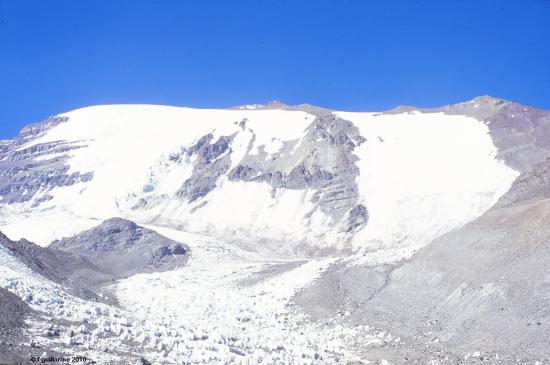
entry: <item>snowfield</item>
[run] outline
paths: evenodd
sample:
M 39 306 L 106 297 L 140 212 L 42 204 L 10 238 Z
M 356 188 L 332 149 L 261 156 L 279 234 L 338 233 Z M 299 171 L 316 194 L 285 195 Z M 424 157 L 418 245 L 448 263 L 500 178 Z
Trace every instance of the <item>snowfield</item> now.
M 371 263 L 387 263 L 410 257 L 416 251 L 437 237 L 477 218 L 494 204 L 509 188 L 519 173 L 506 166 L 504 162 L 496 159 L 497 149 L 493 144 L 487 126 L 476 119 L 459 115 L 448 115 L 441 113 L 424 113 L 416 112 L 393 114 L 359 113 L 337 112 L 340 116 L 355 123 L 365 136 L 370 136 L 357 152 L 360 159 L 358 163 L 361 172 L 358 185 L 371 214 L 369 224 L 353 238 L 354 243 L 366 251 Z
M 345 234 L 343 223 L 317 207 L 319 189 L 306 187 L 302 189 L 274 188 L 266 182 L 248 182 L 229 179 L 228 175 L 245 156 L 257 156 L 262 150 L 267 161 L 276 158 L 282 172 L 288 172 L 298 164 L 300 156 L 316 150 L 315 141 L 304 141 L 307 129 L 317 116 L 301 111 L 275 110 L 207 110 L 147 105 L 107 105 L 80 109 L 60 115 L 69 119 L 47 131 L 43 136 L 18 147 L 21 151 L 40 144 L 64 141 L 77 148 L 69 151 L 69 172 L 93 172 L 93 178 L 88 182 L 42 190 L 31 201 L 0 206 L 1 230 L 12 239 L 26 238 L 41 245 L 88 229 L 105 219 L 118 216 L 141 223 L 177 227 L 186 231 L 249 241 L 270 241 L 281 249 L 293 251 L 304 246 L 327 251 L 334 249 L 367 253 L 371 262 L 392 262 L 408 257 L 436 237 L 476 218 L 494 204 L 519 174 L 498 160 L 487 126 L 481 121 L 466 116 L 415 112 L 391 114 L 334 112 L 338 116 L 352 123 L 366 140 L 353 150 L 359 175 L 355 182 L 358 190 L 357 201 L 368 209 L 368 224 L 351 236 Z M 214 188 L 200 199 L 190 202 L 176 196 L 183 182 L 196 176 L 197 156 L 181 161 L 180 154 L 209 133 L 214 141 L 223 136 L 233 136 L 229 149 L 216 159 L 229 156 L 228 172 L 217 177 Z M 52 198 L 36 206 L 32 205 L 45 194 Z M 34 225 L 32 230 L 25 229 L 30 222 Z

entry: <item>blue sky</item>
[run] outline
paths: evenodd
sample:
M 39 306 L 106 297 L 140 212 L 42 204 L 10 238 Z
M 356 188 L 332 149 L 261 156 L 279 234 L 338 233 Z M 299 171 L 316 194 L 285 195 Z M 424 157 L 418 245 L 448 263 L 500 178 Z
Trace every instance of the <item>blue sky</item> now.
M 540 0 L 357 1 L 353 0 L 147 1 L 0 0 L 0 138 L 12 137 L 24 125 L 54 114 L 93 104 L 126 103 L 148 103 L 203 107 L 220 107 L 278 99 L 290 104 L 306 102 L 336 109 L 355 110 L 381 110 L 404 104 L 427 107 L 462 101 L 478 95 L 489 94 L 526 104 L 550 109 L 550 1 Z

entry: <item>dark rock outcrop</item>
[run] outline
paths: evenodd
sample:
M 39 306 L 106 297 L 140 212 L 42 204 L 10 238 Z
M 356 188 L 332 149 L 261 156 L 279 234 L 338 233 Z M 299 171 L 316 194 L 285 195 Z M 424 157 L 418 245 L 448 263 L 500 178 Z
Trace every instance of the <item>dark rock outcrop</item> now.
M 104 273 L 101 269 L 88 260 L 82 255 L 39 246 L 26 240 L 12 241 L 0 233 L 0 245 L 6 247 L 10 253 L 14 255 L 20 261 L 34 271 L 52 281 L 62 285 L 70 293 L 85 299 L 97 299 L 94 291 L 101 285 L 112 281 L 113 277 Z
M 185 264 L 188 258 L 188 249 L 185 245 L 171 240 L 155 232 L 139 226 L 133 222 L 118 218 L 114 218 L 104 222 L 98 226 L 73 237 L 56 241 L 49 247 L 42 247 L 26 240 L 12 241 L 0 233 L 0 245 L 5 247 L 24 264 L 37 273 L 63 286 L 67 292 L 85 299 L 101 300 L 96 294 L 98 289 L 115 281 L 139 273 L 170 270 Z
M 0 197 L 2 197 L 2 204 L 10 204 L 30 201 L 37 196 L 32 206 L 37 206 L 51 198 L 47 192 L 56 187 L 88 182 L 93 179 L 93 172 L 75 172 L 69 173 L 70 168 L 68 162 L 69 158 L 68 153 L 73 150 L 82 148 L 82 145 L 60 141 L 45 143 L 38 143 L 26 148 L 21 148 L 24 144 L 28 143 L 41 136 L 50 129 L 69 120 L 65 117 L 51 117 L 42 122 L 30 125 L 22 129 L 18 136 L 10 140 L 0 141 Z
M 194 168 L 192 177 L 186 180 L 176 194 L 179 197 L 185 199 L 190 203 L 206 195 L 215 188 L 218 178 L 226 173 L 230 166 L 230 144 L 234 136 L 221 136 L 216 142 L 212 143 L 213 137 L 211 133 L 200 138 L 196 144 L 185 150 L 178 157 L 174 157 L 176 160 L 183 157 L 188 159 L 196 155 L 196 160 L 194 163 Z
M 368 223 L 369 216 L 367 208 L 363 205 L 359 204 L 350 210 L 348 217 L 348 232 L 354 232 L 358 228 Z
M 270 156 L 261 147 L 258 154 L 249 154 L 243 158 L 239 164 L 228 173 L 229 180 L 236 181 L 267 183 L 275 190 L 280 188 L 296 190 L 317 189 L 314 203 L 324 212 L 337 221 L 341 220 L 356 204 L 359 196 L 355 180 L 359 173 L 356 163 L 357 158 L 353 153 L 354 149 L 362 144 L 366 140 L 360 134 L 358 129 L 350 122 L 331 114 L 326 114 L 315 119 L 307 129 L 304 138 L 299 141 L 285 141 L 280 152 Z M 358 225 L 353 229 L 358 229 Z
M 550 197 L 550 156 L 543 161 L 537 164 L 530 170 L 522 174 L 515 180 L 510 189 L 499 201 L 495 207 L 503 207 L 522 204 L 532 202 Z
M 138 273 L 169 270 L 185 264 L 188 258 L 188 248 L 182 244 L 169 239 L 151 230 L 139 226 L 133 222 L 119 218 L 113 218 L 105 221 L 96 227 L 71 237 L 53 242 L 49 248 L 73 254 L 80 255 L 91 262 L 104 273 L 115 279 L 125 278 Z

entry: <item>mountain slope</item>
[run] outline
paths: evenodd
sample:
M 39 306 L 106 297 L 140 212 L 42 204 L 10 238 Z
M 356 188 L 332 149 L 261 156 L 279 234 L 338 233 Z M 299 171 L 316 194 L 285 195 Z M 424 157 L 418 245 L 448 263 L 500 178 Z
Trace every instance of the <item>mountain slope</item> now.
M 439 237 L 420 251 L 411 259 L 392 266 L 380 267 L 346 265 L 335 267 L 295 298 L 296 302 L 315 318 L 321 319 L 346 310 L 351 312 L 346 322 L 367 324 L 388 330 L 395 336 L 400 336 L 408 344 L 390 356 L 387 351 L 383 356 L 399 363 L 418 362 L 423 363 L 435 353 L 441 361 L 463 361 L 474 354 L 491 363 L 547 363 L 550 359 L 549 343 L 550 299 L 550 277 L 546 271 L 550 258 L 550 175 L 549 171 L 550 160 L 546 159 L 518 177 L 510 189 L 493 208 L 471 223 Z
M 129 277 L 138 273 L 157 271 L 165 271 L 176 268 L 185 264 L 188 258 L 188 249 L 185 245 L 169 239 L 153 231 L 140 226 L 130 221 L 118 218 L 112 218 L 103 222 L 98 226 L 74 236 L 55 241 L 48 248 L 65 252 L 81 256 L 93 263 L 102 273 L 107 274 L 114 280 Z
M 189 257 L 188 249 L 185 245 L 166 238 L 153 231 L 139 226 L 132 222 L 118 218 L 112 218 L 91 229 L 70 237 L 56 241 L 47 247 L 41 247 L 26 240 L 12 241 L 0 232 L 0 245 L 23 264 L 41 276 L 63 286 L 65 290 L 73 295 L 86 299 L 101 300 L 96 291 L 113 282 L 140 273 L 172 270 L 185 265 Z
M 86 108 L 60 115 L 13 140 L 3 142 L 0 170 L 4 179 L 0 213 L 3 231 L 15 240 L 24 236 L 43 245 L 92 227 L 98 222 L 117 215 L 137 222 L 162 225 L 239 240 L 268 242 L 289 253 L 324 255 L 334 252 L 362 252 L 376 262 L 390 262 L 410 255 L 432 239 L 477 217 L 491 206 L 508 188 L 518 173 L 501 160 L 485 123 L 472 117 L 441 112 L 369 113 L 332 112 L 312 107 L 273 107 L 254 110 L 209 110 L 139 105 L 112 105 Z M 25 229 L 26 224 L 34 224 L 32 232 Z
M 44 317 L 32 319 L 27 335 L 49 352 L 79 352 L 103 363 L 126 361 L 165 363 L 351 364 L 424 363 L 440 364 L 479 361 L 498 363 L 546 361 L 547 277 L 541 274 L 547 261 L 547 216 L 550 113 L 488 96 L 431 110 L 405 107 L 381 113 L 348 113 L 304 105 L 290 106 L 277 102 L 227 110 L 206 110 L 144 105 L 110 105 L 78 109 L 25 128 L 16 138 L 0 142 L 0 229 L 6 233 L 0 248 L 0 289 L 8 290 Z M 73 283 L 99 295 L 84 295 L 71 289 Z M 24 237 L 38 242 L 43 248 L 24 240 L 12 241 Z
M 31 350 L 28 346 L 22 345 L 28 342 L 28 338 L 24 335 L 24 330 L 27 326 L 25 322 L 31 312 L 28 306 L 17 296 L 5 289 L 0 288 L 0 307 L 2 310 L 0 313 L 0 362 L 5 363 L 25 363 L 27 359 L 22 355 L 26 352 Z

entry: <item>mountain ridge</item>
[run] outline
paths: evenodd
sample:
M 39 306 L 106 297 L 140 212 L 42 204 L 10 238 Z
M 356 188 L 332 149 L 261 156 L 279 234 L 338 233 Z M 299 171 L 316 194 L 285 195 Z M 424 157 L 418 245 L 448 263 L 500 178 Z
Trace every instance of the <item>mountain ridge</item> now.
M 331 252 L 321 242 L 339 242 L 339 251 L 356 251 L 368 228 L 365 217 L 369 216 L 372 226 L 377 222 L 366 199 L 372 199 L 372 194 L 358 190 L 354 175 L 363 170 L 363 176 L 374 167 L 364 158 L 391 158 L 391 164 L 417 164 L 417 158 L 426 158 L 425 152 L 417 149 L 411 133 L 429 148 L 447 150 L 448 159 L 458 159 L 461 141 L 452 141 L 450 130 L 456 135 L 472 133 L 480 148 L 493 149 L 481 130 L 487 126 L 491 132 L 491 123 L 480 124 L 453 114 L 421 113 L 415 116 L 405 113 L 395 114 L 330 112 L 309 114 L 305 108 L 274 103 L 275 109 L 259 110 L 218 110 L 139 105 L 113 105 L 88 107 L 63 114 L 46 121 L 43 127 L 33 127 L 31 137 L 25 133 L 18 139 L 0 142 L 5 171 L 21 171 L 19 175 L 4 175 L 3 209 L 30 204 L 30 211 L 39 211 L 55 205 L 55 192 L 71 192 L 74 201 L 82 201 L 82 196 L 90 196 L 79 207 L 58 209 L 60 213 L 101 220 L 114 216 L 124 216 L 137 222 L 182 225 L 196 232 L 217 229 L 221 234 L 237 229 L 241 238 L 281 240 L 285 237 L 296 242 L 295 249 L 305 252 Z M 247 223 L 255 214 L 250 209 L 221 222 L 215 207 L 240 204 L 226 201 L 232 194 L 242 196 L 245 186 L 248 192 L 256 191 L 266 213 L 250 230 Z M 522 171 L 533 161 L 524 161 L 518 143 L 513 141 L 510 154 L 496 146 L 501 159 L 514 169 Z M 411 155 L 406 162 L 393 157 L 402 142 L 392 142 L 404 136 Z M 298 215 L 296 220 L 285 222 L 283 208 L 277 209 L 278 201 L 286 201 Z M 453 150 L 429 137 L 429 132 L 450 140 Z M 394 179 L 391 174 L 375 161 L 381 171 L 375 175 Z M 116 148 L 137 157 L 130 159 L 110 151 Z M 275 236 L 258 236 L 268 225 Z M 362 212 L 363 229 L 357 223 L 354 212 Z M 86 157 L 94 152 L 105 165 Z M 92 204 L 90 188 L 94 187 L 97 200 Z M 416 131 L 405 123 L 406 119 L 415 121 Z M 281 223 L 275 226 L 272 214 L 279 215 Z M 440 158 L 430 157 L 431 163 L 442 164 Z M 362 181 L 361 187 L 375 186 L 370 181 Z M 120 174 L 121 167 L 129 171 L 128 178 Z M 431 179 L 449 184 L 435 174 Z M 543 146 L 538 153 L 543 155 L 550 147 Z M 465 163 L 460 163 L 460 169 L 471 170 Z M 132 141 L 142 144 L 144 148 L 138 150 Z M 498 142 L 500 133 L 496 133 L 491 139 Z M 187 199 L 187 204 L 180 204 L 177 199 Z M 449 166 L 446 173 L 456 174 Z M 525 148 L 535 148 L 525 141 Z M 181 180 L 179 188 L 171 185 Z M 172 221 L 179 216 L 190 218 Z M 107 176 L 119 176 L 113 181 Z M 41 237 L 30 237 L 39 242 Z M 387 154 L 388 146 L 394 151 Z M 421 176 L 411 175 L 418 181 Z M 229 193 L 220 195 L 221 189 Z M 298 193 L 302 194 L 297 205 Z
M 366 110 L 356 110 L 353 112 L 366 113 L 383 113 L 404 112 L 416 110 L 419 111 L 435 111 L 446 107 L 479 102 L 479 101 L 494 103 L 502 102 L 506 104 L 515 104 L 525 106 L 529 108 L 541 110 L 549 110 L 541 107 L 528 106 L 502 98 L 489 95 L 480 95 L 464 101 L 431 107 L 421 107 L 410 105 L 399 105 L 384 111 Z M 341 110 L 336 108 L 334 109 L 307 103 L 302 103 L 290 105 L 278 100 L 274 99 L 264 104 L 257 103 L 236 105 L 224 109 L 229 110 L 237 110 L 248 106 L 258 108 L 253 110 L 262 110 L 268 107 L 272 109 L 295 110 L 313 110 L 317 109 L 329 113 Z M 36 133 L 45 128 L 53 127 L 55 123 L 48 120 L 68 112 L 62 112 L 58 114 L 52 114 L 43 121 L 33 122 L 22 127 L 18 134 L 11 139 L 21 135 L 26 135 Z M 123 103 L 111 104 L 93 104 L 88 106 L 84 106 L 70 110 L 72 111 L 94 107 L 109 106 L 141 106 L 145 105 L 150 106 L 168 107 L 204 110 L 217 110 L 225 108 L 201 108 L 189 106 L 180 106 L 165 104 L 145 104 Z M 3 140 L 10 139 L 10 136 L 2 139 Z

